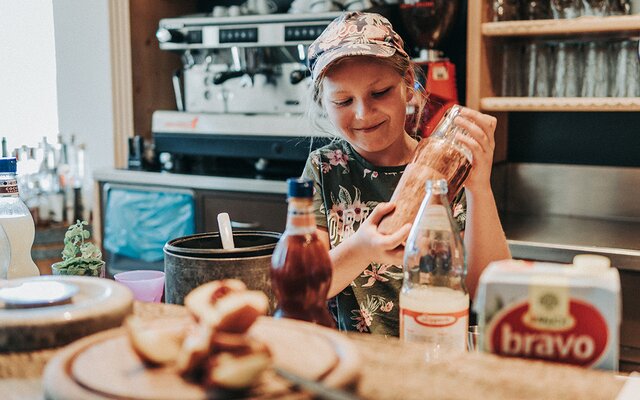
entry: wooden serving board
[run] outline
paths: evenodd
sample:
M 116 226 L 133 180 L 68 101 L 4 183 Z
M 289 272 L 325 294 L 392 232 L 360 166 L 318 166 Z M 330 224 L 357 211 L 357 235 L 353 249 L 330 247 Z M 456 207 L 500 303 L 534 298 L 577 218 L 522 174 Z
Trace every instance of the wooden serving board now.
M 231 393 L 206 391 L 198 384 L 184 379 L 170 367 L 148 368 L 131 349 L 125 328 L 118 328 L 94 335 L 75 342 L 56 355 L 46 367 L 43 380 L 46 396 L 51 399 L 104 399 L 123 398 L 141 400 L 195 399 L 228 398 Z M 353 343 L 345 336 L 333 330 L 295 320 L 277 320 L 263 316 L 252 327 L 249 334 L 267 345 L 273 355 L 274 365 L 308 379 L 317 380 L 331 387 L 343 387 L 354 382 L 359 376 L 359 357 Z M 271 371 L 267 371 L 255 387 L 245 394 L 246 397 L 272 397 L 289 393 L 291 385 Z M 233 393 L 236 399 L 239 393 Z

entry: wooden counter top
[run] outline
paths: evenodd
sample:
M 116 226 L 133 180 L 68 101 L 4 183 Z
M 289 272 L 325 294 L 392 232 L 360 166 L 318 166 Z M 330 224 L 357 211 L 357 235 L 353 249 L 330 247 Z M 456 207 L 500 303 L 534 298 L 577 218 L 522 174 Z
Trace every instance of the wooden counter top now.
M 349 338 L 356 344 L 363 360 L 360 380 L 354 389 L 356 394 L 363 399 L 512 399 L 615 399 L 625 383 L 612 373 L 517 359 L 509 359 L 481 353 L 462 354 L 446 362 L 425 364 L 418 345 L 402 343 L 397 339 L 349 333 Z M 29 353 L 0 354 L 0 394 L 3 399 L 42 399 L 41 374 L 46 363 L 58 350 L 52 349 Z M 185 308 L 173 305 L 136 303 L 134 313 L 145 318 L 175 317 L 186 314 Z M 291 398 L 310 398 L 304 393 L 292 393 Z

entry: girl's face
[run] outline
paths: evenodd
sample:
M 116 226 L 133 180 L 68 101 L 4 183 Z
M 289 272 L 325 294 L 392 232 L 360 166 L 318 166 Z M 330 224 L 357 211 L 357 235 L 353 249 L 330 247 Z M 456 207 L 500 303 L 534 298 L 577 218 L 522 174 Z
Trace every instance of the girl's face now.
M 409 73 L 405 78 L 401 76 L 391 66 L 369 57 L 351 57 L 341 61 L 328 70 L 322 82 L 322 103 L 329 119 L 360 155 L 376 165 L 399 165 L 405 163 L 406 156 L 413 151 L 412 140 L 405 134 L 404 127 L 407 102 L 412 98 L 412 92 L 408 90 L 408 84 L 412 84 L 413 78 Z

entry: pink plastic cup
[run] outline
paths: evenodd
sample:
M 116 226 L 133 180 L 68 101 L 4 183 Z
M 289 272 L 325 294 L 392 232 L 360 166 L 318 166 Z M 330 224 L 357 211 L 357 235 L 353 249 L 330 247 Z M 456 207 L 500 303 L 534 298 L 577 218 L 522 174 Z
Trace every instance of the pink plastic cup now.
M 164 291 L 165 273 L 161 271 L 145 270 L 133 270 L 115 274 L 114 279 L 118 282 L 123 284 L 131 289 L 134 295 L 135 300 L 146 302 L 160 302 Z

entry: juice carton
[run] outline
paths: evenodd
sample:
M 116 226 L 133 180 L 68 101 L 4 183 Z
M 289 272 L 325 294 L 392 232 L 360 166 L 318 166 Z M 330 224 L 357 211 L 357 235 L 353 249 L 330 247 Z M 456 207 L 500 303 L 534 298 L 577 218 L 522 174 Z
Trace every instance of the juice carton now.
M 510 260 L 491 263 L 481 275 L 474 308 L 478 315 L 479 328 L 481 333 L 479 347 L 484 351 L 499 355 L 546 360 L 587 367 L 617 371 L 619 356 L 619 341 L 621 314 L 620 279 L 617 269 L 609 267 L 609 261 L 606 257 L 590 255 L 578 255 L 572 264 L 563 264 Z

